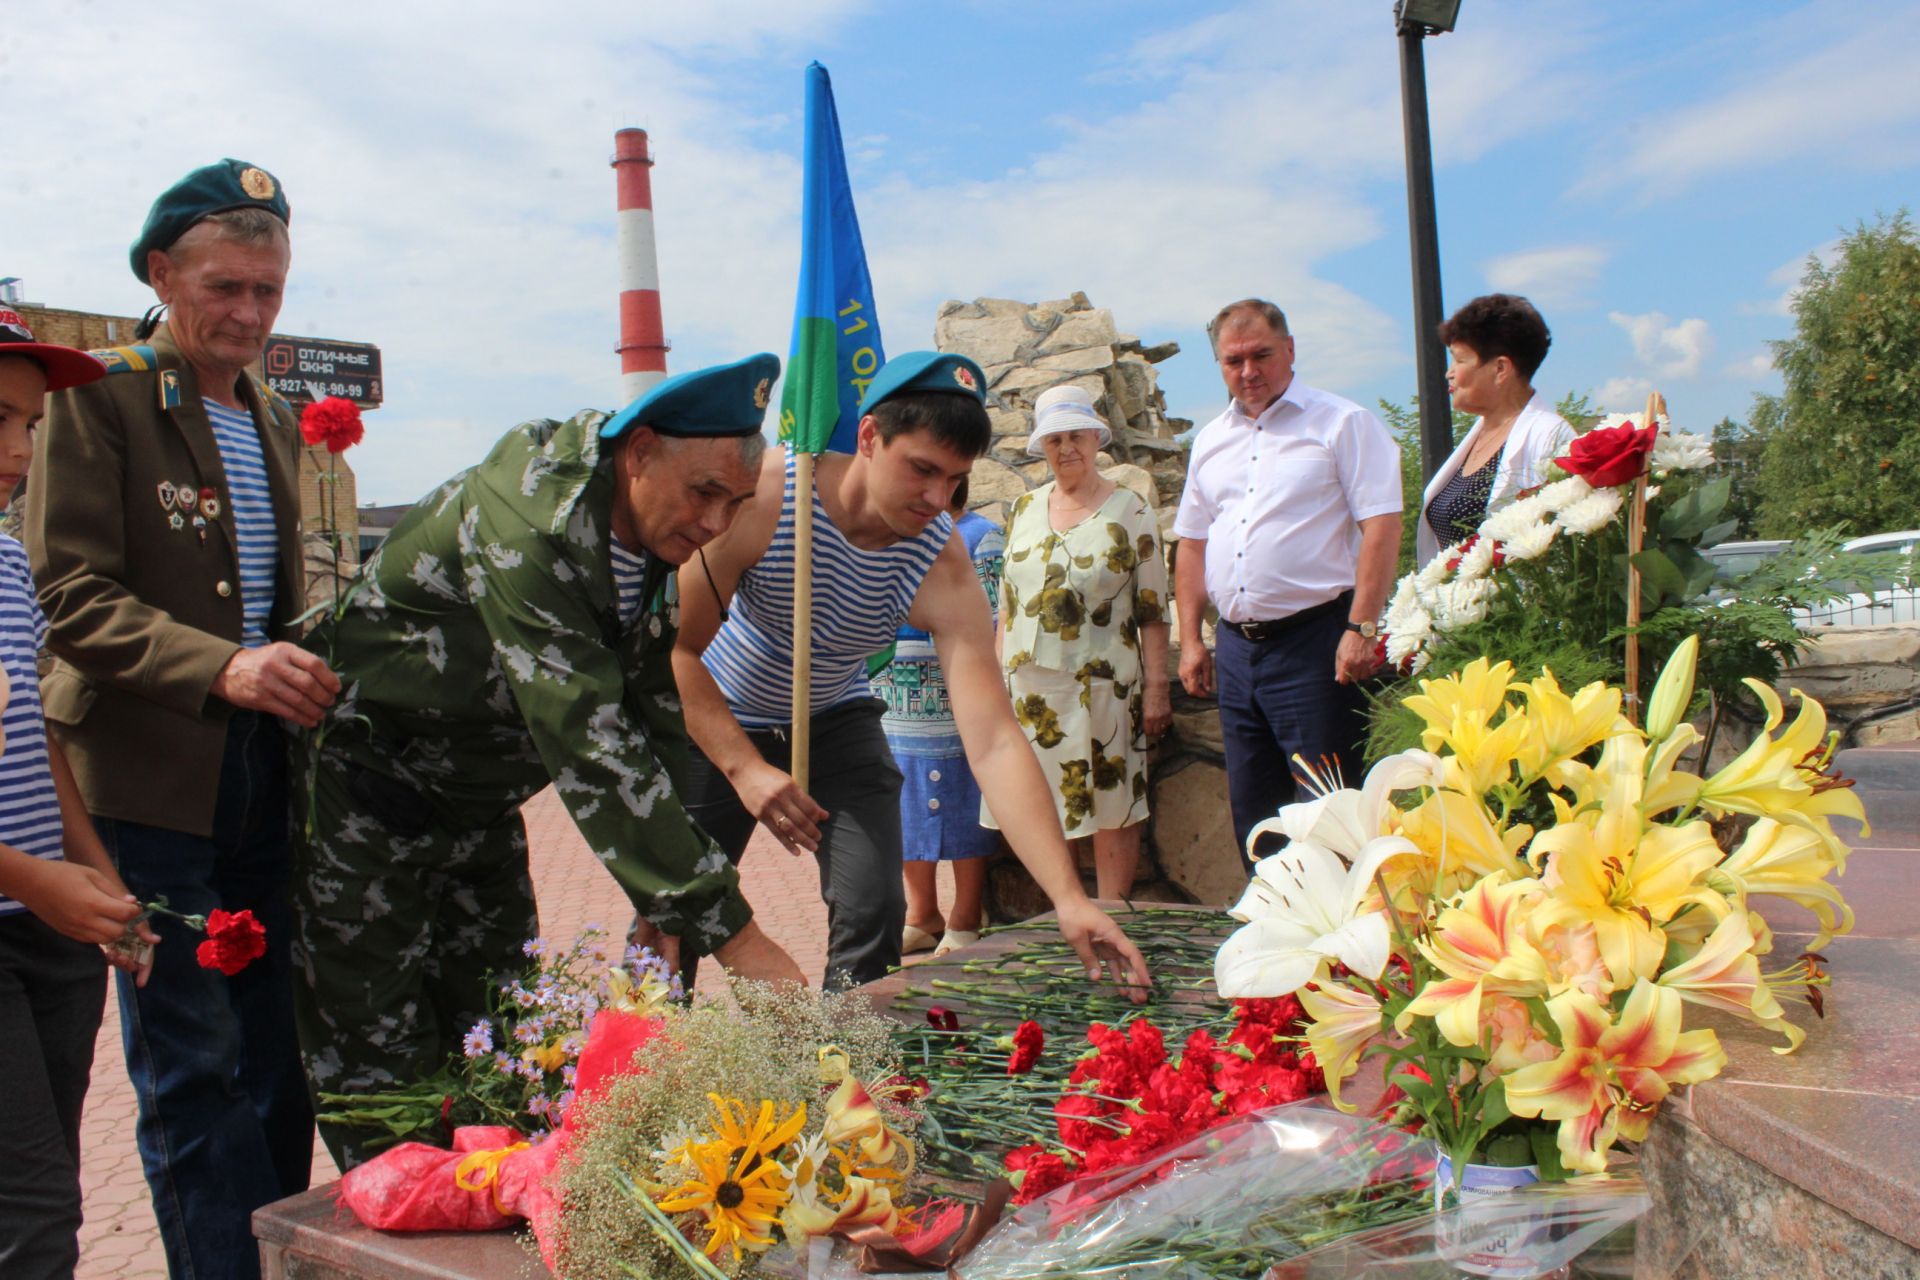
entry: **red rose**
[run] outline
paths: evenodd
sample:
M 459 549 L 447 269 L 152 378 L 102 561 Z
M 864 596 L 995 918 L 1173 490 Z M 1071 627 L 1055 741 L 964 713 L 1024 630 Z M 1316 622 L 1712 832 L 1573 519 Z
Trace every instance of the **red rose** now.
M 1657 426 L 1636 427 L 1628 423 L 1616 427 L 1596 429 L 1576 438 L 1570 446 L 1568 456 L 1554 459 L 1562 470 L 1585 479 L 1596 488 L 1614 487 L 1631 481 L 1645 471 L 1647 459 L 1653 449 Z
M 329 396 L 306 406 L 302 413 L 300 423 L 301 434 L 308 445 L 324 445 L 330 453 L 337 454 L 362 441 L 364 430 L 360 409 L 352 401 L 336 396 Z
M 1007 1067 L 1007 1075 L 1020 1075 L 1030 1071 L 1037 1062 L 1044 1047 L 1044 1030 L 1035 1022 L 1028 1020 L 1020 1023 L 1014 1034 L 1014 1048 Z
M 930 1026 L 937 1030 L 949 1032 L 959 1031 L 959 1020 L 956 1013 L 942 1006 L 930 1006 L 926 1011 L 926 1017 Z
M 207 938 L 196 948 L 196 957 L 201 967 L 218 970 L 228 976 L 235 975 L 265 953 L 265 930 L 248 909 L 233 914 L 217 908 L 208 915 Z

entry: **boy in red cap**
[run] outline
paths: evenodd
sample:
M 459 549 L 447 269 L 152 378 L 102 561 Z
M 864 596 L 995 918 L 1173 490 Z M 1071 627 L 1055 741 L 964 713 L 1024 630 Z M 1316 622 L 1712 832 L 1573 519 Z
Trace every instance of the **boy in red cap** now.
M 8 1088 L 9 1120 L 0 1129 L 0 1274 L 14 1280 L 72 1276 L 77 1263 L 81 1200 L 79 1152 L 81 1114 L 106 992 L 100 944 L 114 943 L 132 931 L 148 945 L 155 940 L 93 829 L 63 754 L 47 733 L 39 701 L 36 659 L 48 625 L 37 604 L 25 549 L 13 538 L 0 533 L 0 785 L 0 1077 Z M 0 508 L 8 504 L 26 475 L 46 392 L 93 381 L 107 372 L 100 360 L 71 348 L 37 342 L 17 312 L 0 306 Z M 146 967 L 122 949 L 107 954 L 144 983 Z

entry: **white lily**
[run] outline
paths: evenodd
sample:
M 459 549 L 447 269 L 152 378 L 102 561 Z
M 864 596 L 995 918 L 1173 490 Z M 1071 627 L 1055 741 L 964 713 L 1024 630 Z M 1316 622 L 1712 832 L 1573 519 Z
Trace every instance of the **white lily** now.
M 1362 911 L 1377 869 L 1392 857 L 1419 854 L 1418 848 L 1402 836 L 1379 836 L 1366 842 L 1348 867 L 1332 849 L 1302 839 L 1256 864 L 1253 881 L 1229 914 L 1247 923 L 1222 944 L 1215 961 L 1216 986 L 1223 999 L 1270 998 L 1293 993 L 1315 977 L 1324 961 L 1336 960 L 1367 979 L 1378 979 L 1389 958 L 1391 935 L 1384 910 Z M 1277 829 L 1278 818 L 1261 824 L 1262 828 Z
M 1275 817 L 1258 824 L 1249 836 L 1249 853 L 1262 834 L 1279 833 L 1292 842 L 1308 842 L 1329 849 L 1352 862 L 1368 842 L 1389 832 L 1386 822 L 1393 793 L 1417 787 L 1438 787 L 1444 782 L 1444 764 L 1436 754 L 1417 749 L 1398 753 L 1378 761 L 1369 771 L 1361 789 L 1321 787 L 1315 798 L 1283 806 Z

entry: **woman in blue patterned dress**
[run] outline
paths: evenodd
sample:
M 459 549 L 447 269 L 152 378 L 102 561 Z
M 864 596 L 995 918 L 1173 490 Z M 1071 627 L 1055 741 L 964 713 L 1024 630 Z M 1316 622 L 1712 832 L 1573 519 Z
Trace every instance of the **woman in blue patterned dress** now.
M 936 949 L 936 955 L 979 939 L 987 858 L 998 849 L 998 833 L 980 825 L 981 795 L 965 757 L 948 700 L 946 685 L 930 636 L 915 627 L 900 628 L 891 661 L 872 674 L 873 693 L 888 704 L 882 727 L 904 779 L 901 798 L 906 915 L 902 953 Z M 979 514 L 965 512 L 969 485 L 962 479 L 950 504 L 956 535 L 962 539 L 985 591 L 988 608 L 997 613 L 996 600 L 1005 539 L 999 528 Z M 951 910 L 943 919 L 937 896 L 936 870 L 942 860 L 951 864 L 956 888 Z

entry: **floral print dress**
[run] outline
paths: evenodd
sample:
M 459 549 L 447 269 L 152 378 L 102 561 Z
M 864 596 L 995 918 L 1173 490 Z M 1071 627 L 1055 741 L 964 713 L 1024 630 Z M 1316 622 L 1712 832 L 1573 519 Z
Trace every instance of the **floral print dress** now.
M 1017 719 L 1026 732 L 1054 794 L 1065 833 L 1070 839 L 1141 822 L 1148 814 L 1141 627 L 1165 621 L 1168 590 L 1166 562 L 1155 516 L 1138 495 L 1120 485 L 1094 512 L 1066 530 L 1053 530 L 1047 515 L 1052 482 L 1017 498 L 1010 512 L 1001 593 L 1007 625 L 1004 641 L 1005 669 Z

